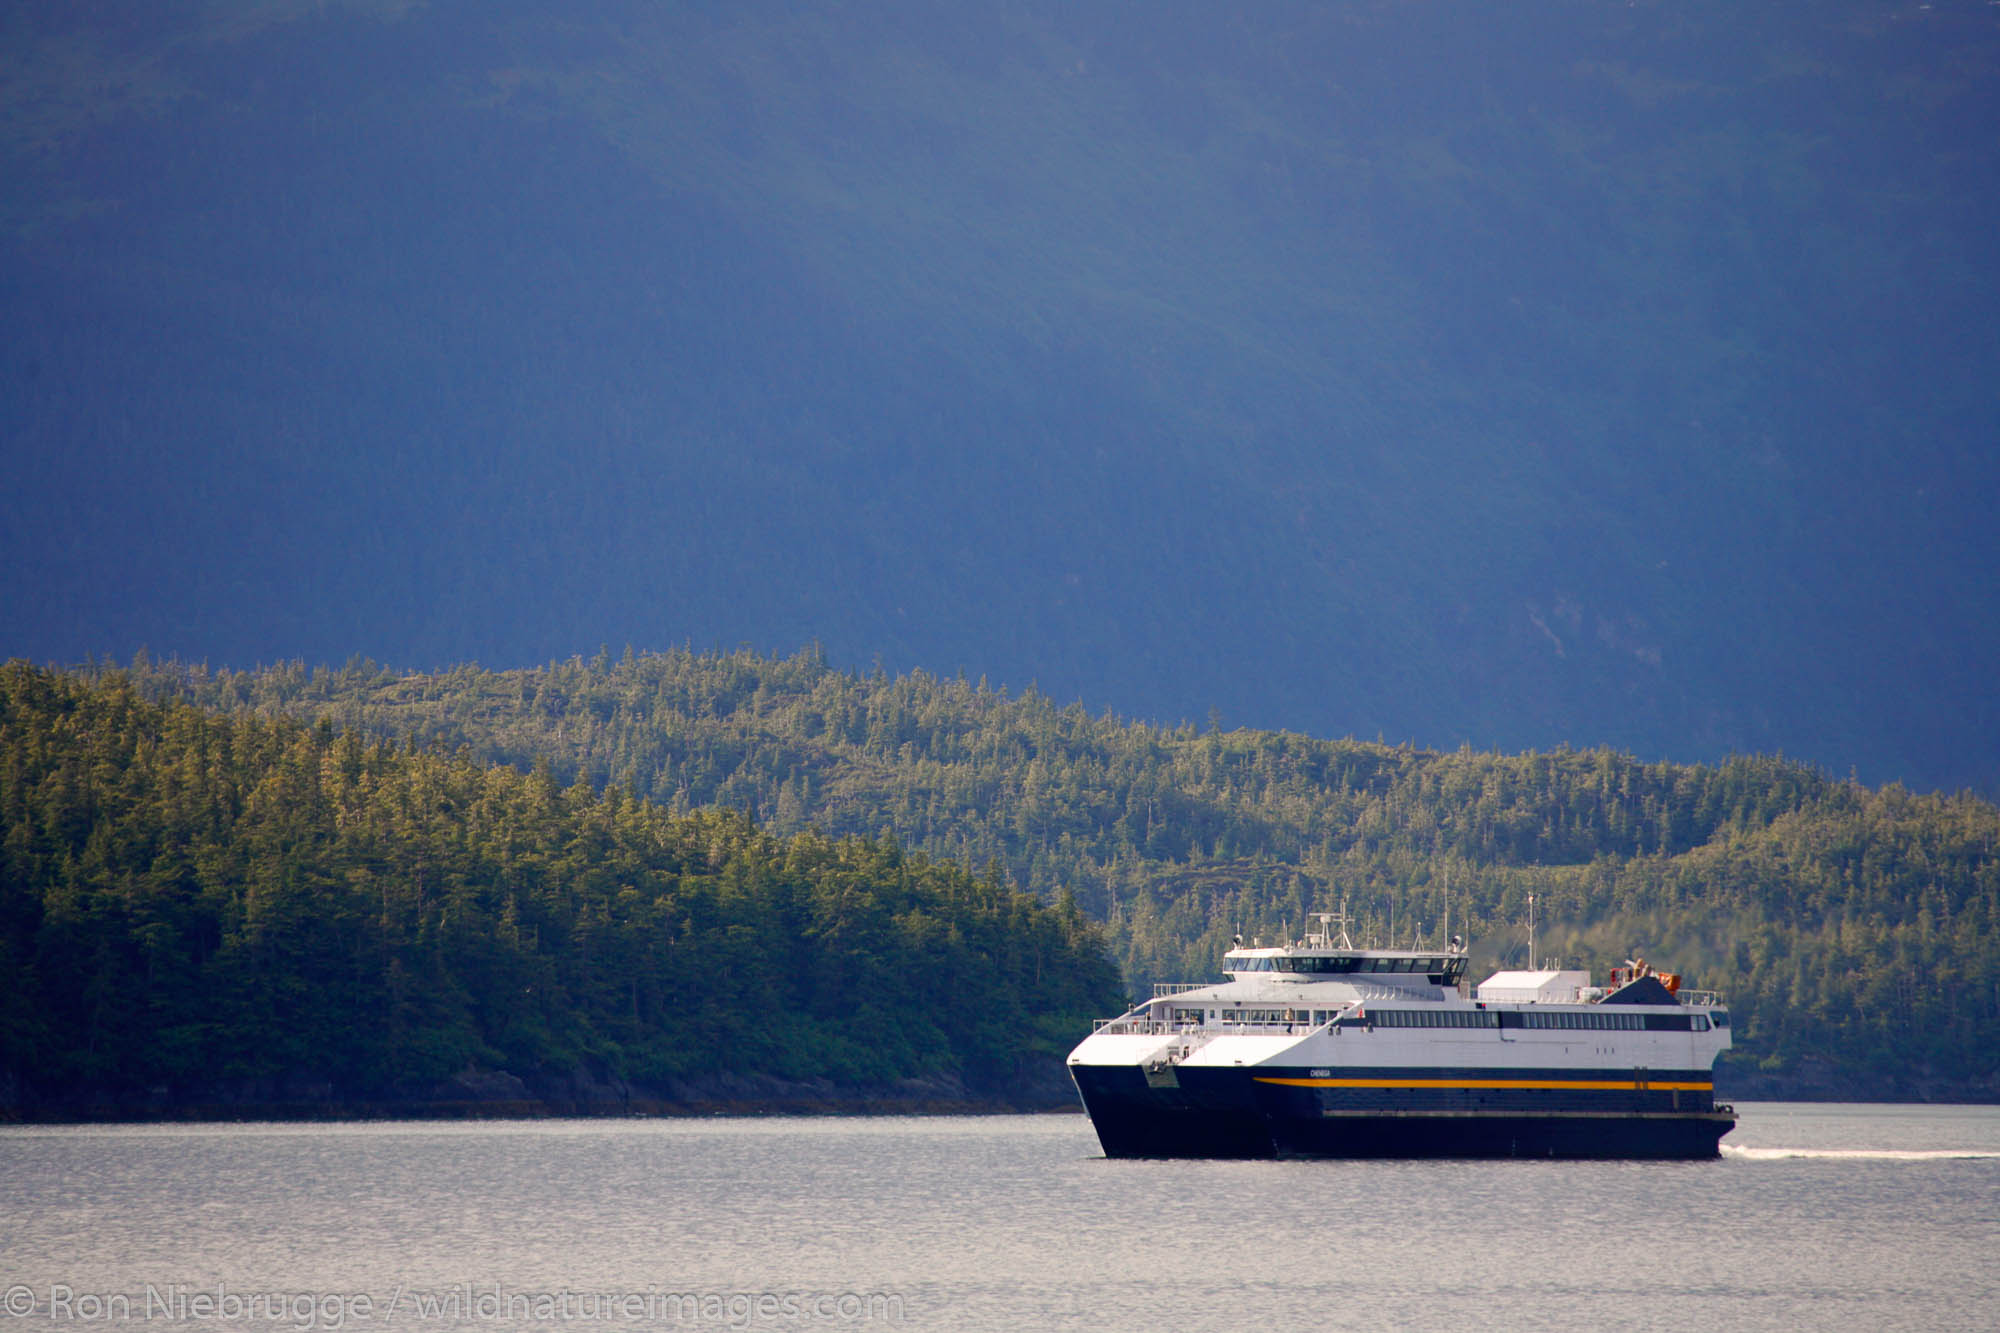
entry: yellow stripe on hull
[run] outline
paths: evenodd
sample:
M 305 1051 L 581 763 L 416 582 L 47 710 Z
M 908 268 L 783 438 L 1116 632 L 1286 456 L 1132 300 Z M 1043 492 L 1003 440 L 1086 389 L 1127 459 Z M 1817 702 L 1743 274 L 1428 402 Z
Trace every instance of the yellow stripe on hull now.
M 1328 1088 L 1470 1090 L 1582 1090 L 1607 1091 L 1713 1091 L 1713 1082 L 1623 1081 L 1578 1081 L 1419 1079 L 1396 1080 L 1389 1079 L 1291 1078 L 1252 1076 L 1256 1082 L 1293 1087 Z

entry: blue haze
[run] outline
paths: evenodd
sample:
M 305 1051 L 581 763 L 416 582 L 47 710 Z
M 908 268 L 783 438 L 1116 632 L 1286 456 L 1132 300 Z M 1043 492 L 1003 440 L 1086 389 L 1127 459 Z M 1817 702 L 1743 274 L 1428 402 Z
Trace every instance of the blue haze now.
M 2000 9 L 1970 3 L 1465 3 L 782 6 L 243 0 L 210 6 L 14 6 L 0 23 L 0 444 L 0 653 L 62 662 L 138 649 L 235 666 L 286 659 L 509 666 L 623 647 L 823 644 L 835 663 L 979 675 L 1134 715 L 1507 749 L 1604 744 L 1682 760 L 1774 749 L 1872 780 L 2000 789 L 1996 527 Z

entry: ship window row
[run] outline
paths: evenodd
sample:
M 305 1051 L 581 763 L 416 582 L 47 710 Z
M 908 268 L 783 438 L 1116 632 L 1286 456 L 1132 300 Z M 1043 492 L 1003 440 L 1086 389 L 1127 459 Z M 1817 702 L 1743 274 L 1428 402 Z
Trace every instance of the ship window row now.
M 1362 1015 L 1344 1021 L 1343 1025 L 1400 1028 L 1516 1028 L 1549 1030 L 1628 1031 L 1708 1031 L 1708 1019 L 1703 1016 L 1646 1014 L 1611 1010 L 1538 1012 L 1533 1010 L 1459 1010 L 1366 1009 Z
M 1544 1029 L 1621 1030 L 1644 1030 L 1646 1026 L 1643 1014 L 1606 1011 L 1582 1012 L 1550 1012 L 1542 1013 L 1527 1011 L 1520 1014 L 1520 1025 L 1525 1028 Z
M 1438 957 L 1381 958 L 1328 955 L 1323 956 L 1304 955 L 1299 956 L 1236 958 L 1227 960 L 1226 970 L 1242 972 L 1276 971 L 1298 973 L 1339 974 L 1374 973 L 1454 974 L 1463 970 L 1463 959 Z
M 1708 1020 L 1705 1016 L 1655 1015 L 1613 1011 L 1550 1012 L 1450 1009 L 1370 1009 L 1344 1020 L 1342 1025 L 1435 1029 L 1491 1029 L 1500 1027 L 1548 1030 L 1631 1031 L 1656 1030 L 1708 1030 Z M 1229 1024 L 1307 1024 L 1317 1026 L 1337 1019 L 1341 1011 L 1312 1009 L 1222 1009 L 1214 1012 L 1196 1008 L 1173 1008 L 1168 1011 L 1170 1022 L 1180 1025 L 1217 1021 Z
M 1378 1010 L 1367 1012 L 1363 1020 L 1384 1027 L 1409 1028 L 1492 1028 L 1498 1026 L 1498 1014 L 1492 1011 L 1472 1010 Z

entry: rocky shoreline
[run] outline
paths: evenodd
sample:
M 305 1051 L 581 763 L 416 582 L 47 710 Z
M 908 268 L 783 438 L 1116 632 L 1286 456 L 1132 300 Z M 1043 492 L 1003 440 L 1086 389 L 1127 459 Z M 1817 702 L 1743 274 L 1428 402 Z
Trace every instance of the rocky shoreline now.
M 391 1091 L 354 1091 L 311 1075 L 183 1088 L 157 1087 L 145 1090 L 39 1089 L 0 1076 L 0 1122 L 33 1123 L 368 1120 L 379 1119 L 488 1119 L 627 1116 L 1004 1114 L 1082 1110 L 1073 1087 L 1059 1067 L 1054 1078 L 1030 1075 L 1002 1089 L 973 1087 L 957 1076 L 942 1074 L 878 1084 L 848 1085 L 822 1079 L 786 1080 L 766 1075 L 717 1073 L 639 1085 L 581 1070 L 525 1078 L 505 1071 L 473 1069 L 429 1087 Z
M 1823 1060 L 1809 1057 L 1782 1071 L 1766 1071 L 1751 1067 L 1736 1069 L 1725 1064 L 1716 1071 L 1716 1095 L 1721 1100 L 1933 1104 L 2000 1104 L 2000 1078 L 1975 1079 L 1948 1075 L 1927 1067 L 1904 1069 L 1891 1076 L 1865 1076 Z
M 723 1072 L 637 1084 L 580 1070 L 523 1077 L 506 1071 L 473 1069 L 428 1087 L 393 1091 L 352 1091 L 313 1075 L 148 1090 L 38 1089 L 0 1073 L 0 1123 L 331 1121 L 399 1119 L 492 1119 L 635 1116 L 650 1117 L 797 1115 L 944 1115 L 1080 1113 L 1081 1105 L 1066 1073 L 1059 1067 L 1031 1070 L 1001 1087 L 971 1086 L 957 1075 L 940 1074 L 866 1086 Z M 1808 1060 L 1785 1072 L 1718 1069 L 1717 1096 L 1724 1101 L 2000 1104 L 2000 1086 L 1915 1070 L 1903 1078 L 1864 1085 L 1829 1063 Z

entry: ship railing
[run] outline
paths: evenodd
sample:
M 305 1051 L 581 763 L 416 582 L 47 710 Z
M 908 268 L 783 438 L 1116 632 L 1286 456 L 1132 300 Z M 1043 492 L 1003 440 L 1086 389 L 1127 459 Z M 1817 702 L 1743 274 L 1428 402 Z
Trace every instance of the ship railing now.
M 1093 1023 L 1093 1033 L 1105 1033 L 1115 1035 L 1167 1035 L 1208 1030 L 1208 1025 L 1196 1022 L 1177 1022 L 1121 1017 L 1096 1019 Z
M 1719 992 L 1708 990 L 1690 990 L 1684 989 L 1677 992 L 1677 999 L 1681 1005 L 1699 1007 L 1721 1007 L 1724 1002 Z
M 1209 1035 L 1270 1035 L 1276 1033 L 1307 1033 L 1330 1024 L 1316 1024 L 1306 1019 L 1221 1022 L 1168 1021 L 1122 1017 L 1093 1019 L 1093 1034 L 1102 1033 L 1112 1035 L 1168 1035 L 1198 1033 Z
M 1155 983 L 1152 990 L 1153 999 L 1174 996 L 1201 989 L 1214 983 L 1198 983 Z
M 1314 1024 L 1306 1020 L 1296 1020 L 1292 1022 L 1274 1021 L 1218 1023 L 1206 1026 L 1204 1030 L 1216 1035 L 1241 1035 L 1252 1036 L 1297 1035 L 1308 1034 L 1327 1025 L 1323 1024 Z

